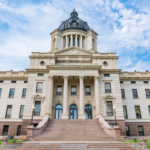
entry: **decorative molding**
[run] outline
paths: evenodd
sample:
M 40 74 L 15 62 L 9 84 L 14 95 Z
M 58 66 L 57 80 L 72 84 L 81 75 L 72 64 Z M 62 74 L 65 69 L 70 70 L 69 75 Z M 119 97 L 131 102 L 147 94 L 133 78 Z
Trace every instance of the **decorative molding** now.
M 81 51 L 76 49 L 71 49 L 73 50 L 64 51 L 66 52 L 59 53 L 59 55 L 89 55 L 89 53 Z
M 49 80 L 51 77 L 53 80 L 53 75 L 48 75 Z
M 68 75 L 64 75 L 63 78 L 68 78 Z
M 115 103 L 116 97 L 112 95 L 108 95 L 110 94 L 103 96 L 104 102 L 105 105 L 107 99 L 110 99 L 108 100 L 112 99 L 112 102 L 113 100 L 115 105 Z
M 39 94 L 35 94 L 37 95 L 33 95 L 32 98 L 33 104 L 35 101 L 35 99 L 40 99 L 42 102 L 43 104 L 45 97 L 46 96 Z

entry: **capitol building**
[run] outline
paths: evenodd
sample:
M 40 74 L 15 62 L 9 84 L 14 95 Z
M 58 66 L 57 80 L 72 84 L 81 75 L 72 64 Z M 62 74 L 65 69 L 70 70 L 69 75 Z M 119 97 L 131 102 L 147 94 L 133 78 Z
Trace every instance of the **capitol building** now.
M 34 52 L 29 56 L 30 60 L 30 67 L 24 71 L 0 71 L 0 136 L 5 135 L 14 135 L 18 136 L 27 134 L 28 127 L 31 122 L 32 114 L 33 112 L 33 124 L 35 129 L 46 115 L 50 120 L 74 120 L 78 121 L 87 120 L 96 120 L 100 117 L 102 118 L 113 128 L 116 122 L 115 117 L 116 115 L 117 124 L 119 127 L 121 136 L 150 136 L 150 71 L 143 72 L 137 71 L 133 72 L 123 71 L 118 66 L 117 60 L 120 58 L 116 53 L 101 53 L 97 46 L 97 41 L 98 33 L 89 27 L 88 23 L 80 19 L 78 13 L 73 9 L 68 20 L 62 21 L 59 27 L 50 33 L 51 39 L 51 44 L 50 51 L 44 53 L 38 52 Z

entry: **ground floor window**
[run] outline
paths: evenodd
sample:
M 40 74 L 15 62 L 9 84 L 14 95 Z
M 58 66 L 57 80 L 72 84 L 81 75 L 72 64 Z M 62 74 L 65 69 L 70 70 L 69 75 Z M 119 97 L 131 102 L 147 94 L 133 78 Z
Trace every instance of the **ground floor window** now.
M 130 136 L 129 126 L 126 126 L 126 136 Z
M 70 119 L 77 119 L 78 117 L 77 106 L 74 104 L 70 106 Z
M 62 119 L 62 105 L 56 105 L 55 110 L 55 119 Z
M 35 105 L 34 116 L 40 116 L 41 105 L 41 101 L 35 101 Z
M 140 136 L 144 136 L 144 133 L 143 126 L 138 126 L 139 137 Z
M 88 105 L 85 106 L 85 111 L 86 119 L 92 119 L 92 106 L 88 104 Z
M 18 125 L 17 132 L 17 136 L 20 136 L 21 134 L 21 125 Z
M 3 131 L 2 135 L 4 136 L 8 135 L 8 133 L 9 125 L 4 125 Z
M 106 104 L 107 112 L 107 116 L 113 116 L 113 108 L 112 101 L 107 101 Z

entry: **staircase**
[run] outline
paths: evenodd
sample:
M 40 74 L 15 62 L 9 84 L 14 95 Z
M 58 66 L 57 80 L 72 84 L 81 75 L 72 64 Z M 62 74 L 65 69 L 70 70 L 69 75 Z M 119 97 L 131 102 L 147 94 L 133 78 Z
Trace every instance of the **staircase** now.
M 54 119 L 50 120 L 45 130 L 39 135 L 33 138 L 32 141 L 115 141 L 115 139 L 106 134 L 100 126 L 100 125 L 96 119 L 82 120 L 64 120 L 60 119 L 60 120 L 59 120 Z

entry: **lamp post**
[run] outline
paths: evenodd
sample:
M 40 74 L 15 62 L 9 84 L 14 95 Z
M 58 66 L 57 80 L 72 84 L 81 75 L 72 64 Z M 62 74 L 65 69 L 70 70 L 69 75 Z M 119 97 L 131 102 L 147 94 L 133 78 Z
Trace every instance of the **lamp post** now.
M 32 125 L 33 127 L 33 117 L 35 108 L 36 107 L 32 106 L 32 114 L 30 126 Z
M 116 107 L 113 107 L 114 111 L 115 119 L 115 126 L 117 126 L 116 113 Z

